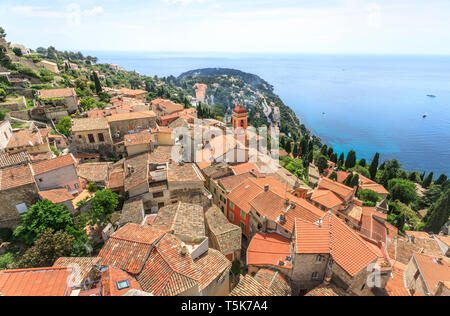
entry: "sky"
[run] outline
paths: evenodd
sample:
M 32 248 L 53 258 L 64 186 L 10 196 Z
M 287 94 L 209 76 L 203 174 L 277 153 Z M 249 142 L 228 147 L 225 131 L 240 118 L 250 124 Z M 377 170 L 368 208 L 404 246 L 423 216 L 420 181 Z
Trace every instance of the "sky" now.
M 7 31 L 7 41 L 23 44 L 30 48 L 54 46 L 59 50 L 144 51 L 175 52 L 233 52 L 288 53 L 358 54 L 441 54 L 450 55 L 450 0 L 380 0 L 376 1 L 352 0 L 128 0 L 68 0 L 0 0 L 0 25 Z

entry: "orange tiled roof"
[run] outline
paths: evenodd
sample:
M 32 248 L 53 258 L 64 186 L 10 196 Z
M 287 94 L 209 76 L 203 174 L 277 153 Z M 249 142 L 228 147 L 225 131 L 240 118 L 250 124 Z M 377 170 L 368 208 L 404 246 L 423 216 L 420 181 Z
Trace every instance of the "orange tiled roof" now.
M 250 177 L 241 184 L 233 189 L 232 192 L 227 195 L 227 198 L 236 205 L 243 211 L 247 213 L 249 212 L 251 208 L 250 203 L 253 199 L 261 193 L 263 189 L 260 185 L 255 182 Z
M 260 296 L 274 296 L 276 295 L 264 287 L 249 274 L 244 277 L 242 275 L 238 284 L 232 291 L 229 296 L 245 297 Z
M 266 234 L 258 233 L 252 238 L 247 251 L 247 265 L 264 266 L 274 266 L 279 268 L 288 269 L 292 269 L 292 263 L 286 259 L 291 256 L 290 247 L 290 240 L 276 233 L 268 233 Z
M 17 165 L 26 164 L 30 162 L 31 160 L 29 153 L 25 151 L 24 151 L 12 154 L 8 153 L 0 153 L 0 168 L 5 168 Z
M 376 184 L 376 183 L 374 184 L 366 184 L 360 185 L 360 189 L 363 190 L 370 190 L 375 192 L 379 194 L 389 194 L 389 190 L 388 192 L 381 184 Z
M 120 168 L 113 171 L 110 174 L 107 186 L 110 189 L 117 189 L 124 188 L 124 169 Z
M 111 108 L 113 109 L 103 109 L 105 110 L 98 109 L 92 110 L 88 112 L 88 117 L 91 118 L 104 118 L 118 113 L 116 108 Z
M 209 249 L 207 254 L 203 255 L 200 259 L 196 260 L 195 264 L 199 277 L 198 282 L 200 290 L 204 290 L 208 286 L 215 280 L 220 276 L 224 277 L 229 274 L 229 271 L 231 267 L 231 263 L 222 253 L 217 250 L 213 249 Z
M 235 175 L 238 175 L 251 172 L 252 171 L 254 171 L 258 176 L 262 176 L 258 168 L 255 164 L 250 162 L 245 162 L 247 163 L 243 163 L 236 165 L 230 167 L 233 171 Z
M 278 296 L 292 296 L 292 289 L 285 277 L 279 272 L 267 269 L 260 269 L 254 277 L 257 282 L 261 284 L 264 288 L 269 290 L 273 295 Z
M 21 165 L 23 166 L 18 166 L 0 170 L 0 191 L 6 190 L 34 183 L 34 178 L 31 170 L 28 165 Z
M 330 209 L 340 205 L 345 202 L 344 201 L 340 196 L 331 191 L 326 189 L 321 189 L 319 188 L 314 191 L 312 197 L 311 195 L 311 200 L 320 204 Z
M 353 189 L 344 185 L 334 181 L 327 178 L 322 178 L 322 179 L 319 183 L 318 189 L 326 189 L 331 191 L 335 193 L 344 199 L 355 192 L 355 189 Z
M 69 97 L 76 96 L 76 94 L 75 89 L 71 88 L 65 88 L 61 89 L 56 89 L 40 90 L 39 89 L 38 94 L 41 98 L 45 99 L 54 98 L 64 98 Z
M 164 232 L 148 226 L 142 226 L 134 224 L 127 224 L 112 235 L 98 256 L 102 259 L 102 266 L 113 266 L 133 274 L 139 274 L 146 262 L 152 248 L 152 245 L 164 235 Z
M 68 286 L 68 281 L 72 271 L 70 268 L 64 267 L 56 268 L 41 268 L 17 270 L 8 270 L 0 271 L 0 293 L 5 296 L 70 296 L 71 290 Z
M 392 262 L 393 267 L 392 274 L 387 283 L 385 288 L 386 292 L 389 296 L 410 296 L 409 292 L 405 286 L 406 283 L 404 277 L 407 266 L 399 262 Z
M 151 132 L 147 130 L 136 134 L 130 134 L 125 136 L 125 146 L 127 147 L 135 145 L 148 144 L 152 142 L 155 142 L 155 137 L 154 135 L 150 133 Z
M 135 90 L 127 88 L 122 88 L 121 87 L 120 92 L 126 95 L 132 95 L 134 96 L 143 94 L 147 94 L 148 93 L 144 90 L 135 89 L 137 90 Z
M 377 211 L 375 207 L 363 207 L 362 210 L 361 223 L 361 227 L 364 234 L 365 235 L 377 241 L 381 241 L 385 243 L 387 238 L 388 234 L 386 223 L 387 215 Z
M 184 106 L 180 104 L 177 104 L 169 100 L 159 98 L 152 101 L 151 102 L 152 105 L 156 107 L 162 107 L 164 110 L 162 112 L 169 114 L 175 113 L 176 112 L 184 110 Z M 154 108 L 154 110 L 158 111 L 162 111 L 160 109 L 156 108 Z
M 415 253 L 414 252 L 413 256 L 418 266 L 422 276 L 426 284 L 429 293 L 433 293 L 433 292 L 440 281 L 450 281 L 450 260 L 446 258 L 431 256 L 423 254 Z M 441 264 L 437 260 L 441 258 Z
M 12 136 L 7 145 L 6 148 L 11 148 L 11 149 L 19 147 L 26 147 L 35 146 L 39 145 L 44 143 L 43 142 L 42 137 L 39 131 L 39 130 L 34 129 L 30 130 L 26 129 L 21 129 L 23 130 L 14 131 Z
M 74 200 L 74 196 L 64 188 L 59 188 L 61 189 L 56 189 L 47 191 L 43 191 L 39 192 L 39 194 L 42 199 L 46 199 L 52 202 L 53 203 L 62 203 L 68 201 Z
M 240 105 L 236 107 L 233 110 L 234 113 L 240 114 L 244 114 L 248 113 L 247 109 L 244 106 Z
M 247 174 L 242 174 L 238 176 L 231 176 L 223 178 L 218 181 L 221 186 L 227 191 L 231 192 L 233 190 L 247 179 L 254 177 L 249 173 L 245 173 Z
M 103 291 L 103 296 L 123 296 L 129 291 L 133 289 L 135 290 L 142 291 L 141 287 L 135 278 L 124 271 L 113 267 L 108 267 L 108 269 L 102 273 L 101 280 Z M 122 282 L 124 281 L 128 281 L 129 287 L 119 290 L 118 286 L 118 282 Z
M 109 123 L 114 122 L 130 120 L 143 119 L 153 118 L 156 117 L 155 113 L 152 111 L 143 111 L 141 112 L 130 112 L 120 113 L 109 116 L 106 118 Z
M 305 251 L 309 253 L 324 253 L 326 250 L 326 241 L 324 237 L 327 233 L 329 236 L 331 253 L 333 260 L 347 272 L 350 276 L 354 276 L 370 264 L 375 262 L 379 257 L 379 253 L 376 253 L 372 247 L 368 246 L 366 242 L 355 232 L 336 216 L 331 213 L 328 213 L 323 217 L 321 226 L 313 224 L 308 225 L 302 221 L 298 219 L 296 224 L 299 228 L 295 235 L 297 248 L 300 252 Z
M 345 181 L 348 177 L 350 174 L 350 173 L 343 171 L 339 171 L 335 172 L 337 173 L 337 181 L 341 183 L 345 182 Z
M 51 171 L 72 165 L 76 166 L 75 165 L 77 162 L 75 158 L 70 154 L 62 156 L 56 158 L 47 160 L 40 162 L 32 164 L 31 166 L 33 170 L 35 175 L 39 175 Z
M 53 267 L 75 267 L 79 273 L 77 276 L 78 280 L 74 280 L 77 285 L 85 281 L 89 274 L 91 272 L 95 265 L 99 263 L 100 258 L 96 257 L 61 257 L 55 261 Z
M 322 284 L 312 290 L 305 295 L 305 296 L 310 297 L 334 297 L 345 296 L 345 291 L 332 284 L 328 284 L 322 283 Z

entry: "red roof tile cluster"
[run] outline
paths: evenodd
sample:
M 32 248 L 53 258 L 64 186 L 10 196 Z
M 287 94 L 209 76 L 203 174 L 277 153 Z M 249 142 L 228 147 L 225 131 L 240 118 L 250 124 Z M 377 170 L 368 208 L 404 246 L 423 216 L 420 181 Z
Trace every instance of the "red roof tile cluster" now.
M 244 106 L 240 105 L 238 106 L 236 106 L 233 110 L 234 113 L 240 114 L 244 114 L 248 113 L 247 109 Z
M 47 191 L 43 191 L 39 192 L 39 194 L 42 199 L 46 199 L 56 204 L 61 203 L 68 201 L 74 200 L 74 196 L 68 191 L 64 188 L 59 188 L 61 189 L 56 189 Z
M 320 222 L 314 223 L 308 223 L 299 219 L 296 220 L 296 232 L 295 234 L 296 252 L 300 254 L 306 253 L 310 254 L 315 253 L 319 254 L 328 253 L 332 256 L 334 261 L 347 272 L 350 276 L 354 276 L 370 264 L 376 262 L 379 258 L 380 254 L 355 232 L 336 216 L 331 213 L 327 213 Z M 326 237 L 328 234 L 328 241 Z
M 433 293 L 436 287 L 440 281 L 450 281 L 450 259 L 446 258 L 426 255 L 424 254 L 414 253 L 413 256 L 416 262 L 420 272 L 426 284 L 429 293 Z
M 127 147 L 135 145 L 148 144 L 155 142 L 155 135 L 150 133 L 151 132 L 147 130 L 139 133 L 135 134 L 126 135 L 124 139 L 125 139 L 125 146 Z
M 388 296 L 410 296 L 410 293 L 405 286 L 406 283 L 404 277 L 407 266 L 399 262 L 394 261 L 392 264 L 393 266 L 392 275 L 389 279 L 385 288 L 386 292 Z
M 291 256 L 290 247 L 290 240 L 276 233 L 269 233 L 265 234 L 261 233 L 257 233 L 252 239 L 247 250 L 247 265 L 254 266 L 272 266 L 285 269 L 292 269 L 292 262 L 286 259 Z
M 135 290 L 142 291 L 141 287 L 135 278 L 124 271 L 113 267 L 108 267 L 107 270 L 102 273 L 101 278 L 101 282 L 103 290 L 103 296 L 123 296 L 129 291 L 133 289 Z M 128 282 L 128 287 L 120 289 L 118 285 L 119 282 L 124 282 Z
M 69 296 L 71 292 L 71 288 L 69 287 L 72 270 L 66 267 L 61 267 L 59 268 L 41 268 L 17 270 L 8 270 L 0 271 L 0 293 L 4 296 Z
M 45 160 L 41 162 L 35 163 L 31 165 L 35 175 L 39 175 L 47 172 L 66 167 L 71 165 L 75 166 L 77 163 L 76 159 L 71 155 L 73 154 L 69 154 L 67 155 L 61 156 L 53 159 Z
M 21 165 L 23 166 L 18 166 L 0 170 L 0 191 L 7 190 L 35 183 L 34 177 L 30 168 L 29 165 Z
M 75 89 L 71 88 L 64 88 L 62 89 L 56 89 L 40 90 L 37 92 L 39 97 L 44 99 L 57 98 L 64 98 L 69 97 L 76 96 L 76 94 Z
M 247 173 L 254 172 L 258 177 L 262 177 L 262 175 L 259 171 L 258 167 L 253 163 L 249 162 L 245 162 L 247 163 L 243 163 L 236 165 L 230 167 L 235 175 L 239 175 Z
M 195 265 L 197 269 L 199 277 L 198 282 L 201 291 L 203 290 L 219 277 L 225 277 L 229 274 L 231 267 L 231 262 L 221 253 L 217 250 L 213 249 L 209 249 L 208 253 L 202 256 L 200 259 L 196 260 Z
M 345 291 L 344 291 L 333 284 L 329 284 L 323 283 L 317 287 L 306 294 L 305 296 L 310 297 L 335 297 L 344 296 L 346 295 Z

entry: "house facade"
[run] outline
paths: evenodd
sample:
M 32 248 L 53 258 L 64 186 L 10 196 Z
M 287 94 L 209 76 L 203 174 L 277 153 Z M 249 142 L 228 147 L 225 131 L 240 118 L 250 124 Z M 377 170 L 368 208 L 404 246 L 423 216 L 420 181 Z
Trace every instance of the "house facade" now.
M 0 121 L 0 152 L 4 152 L 6 147 L 7 146 L 10 139 L 12 138 L 13 134 L 13 133 L 10 122 L 8 121 Z
M 95 153 L 110 154 L 114 152 L 113 146 L 113 142 L 108 122 L 105 118 L 87 118 L 83 119 L 73 119 L 71 133 L 73 152 L 84 153 Z

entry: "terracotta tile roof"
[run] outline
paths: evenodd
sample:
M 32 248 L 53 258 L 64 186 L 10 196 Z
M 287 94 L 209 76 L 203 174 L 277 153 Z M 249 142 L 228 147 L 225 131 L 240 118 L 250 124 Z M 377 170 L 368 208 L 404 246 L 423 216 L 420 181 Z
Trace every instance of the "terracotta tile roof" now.
M 44 268 L 15 270 L 8 270 L 0 271 L 0 292 L 4 296 L 69 296 L 72 290 L 67 286 L 72 272 L 70 268 L 64 267 L 59 268 Z
M 179 239 L 172 235 L 168 234 L 163 237 L 160 241 L 153 249 L 142 271 L 136 278 L 144 291 L 154 294 L 156 296 L 176 296 L 198 286 L 199 275 L 195 265 L 190 255 L 182 255 L 182 244 Z
M 102 273 L 101 278 L 101 282 L 103 290 L 103 296 L 123 296 L 131 290 L 136 290 L 140 291 L 143 290 L 135 278 L 124 271 L 113 267 L 108 267 L 107 270 Z M 127 281 L 129 286 L 123 289 L 119 289 L 118 282 L 123 282 Z
M 334 181 L 327 178 L 322 178 L 322 179 L 319 183 L 318 188 L 320 189 L 324 189 L 329 190 L 340 196 L 341 198 L 345 199 L 351 195 L 354 194 L 355 190 L 344 185 Z
M 142 198 L 134 198 L 136 199 L 131 199 L 125 202 L 122 211 L 120 218 L 119 225 L 123 225 L 128 223 L 132 223 L 140 225 L 143 222 L 144 218 L 144 204 Z
M 305 296 L 310 297 L 331 297 L 346 296 L 346 295 L 345 291 L 340 288 L 339 288 L 333 284 L 329 284 L 323 283 L 322 284 L 312 290 L 305 295 Z
M 0 153 L 0 169 L 6 168 L 18 165 L 24 164 L 28 164 L 31 160 L 30 155 L 25 151 L 21 152 L 12 154 L 8 153 Z
M 58 169 L 66 167 L 72 165 L 75 167 L 76 162 L 77 163 L 76 159 L 71 155 L 73 154 L 67 154 L 69 155 L 59 156 L 59 157 L 32 164 L 31 166 L 33 170 L 35 175 L 39 175 L 42 174 Z
M 37 93 L 39 97 L 44 99 L 55 98 L 64 98 L 69 97 L 76 96 L 76 94 L 75 89 L 71 88 L 64 88 L 62 89 L 57 89 L 39 90 Z
M 220 163 L 214 164 L 213 165 L 209 164 L 210 165 L 202 169 L 203 174 L 212 179 L 217 179 L 222 178 L 226 176 L 230 176 L 232 174 L 230 169 L 227 163 L 221 162 Z
M 251 208 L 250 202 L 256 197 L 263 191 L 263 187 L 262 187 L 250 178 L 249 178 L 241 184 L 232 190 L 232 192 L 227 195 L 227 198 L 236 205 L 244 212 L 249 213 Z
M 450 236 L 446 235 L 447 236 L 435 235 L 435 237 L 444 243 L 448 246 L 450 247 Z
M 254 164 L 250 162 L 246 162 L 248 163 L 244 163 L 232 166 L 231 167 L 235 175 L 238 175 L 251 172 L 252 171 L 253 171 L 260 177 L 262 177 L 262 175 L 259 171 L 258 167 Z
M 433 293 L 436 287 L 440 281 L 450 281 L 450 259 L 441 257 L 429 256 L 424 254 L 414 253 L 413 256 L 419 268 L 421 274 L 427 286 L 429 293 Z M 441 258 L 440 263 L 438 262 Z
M 238 176 L 231 176 L 223 178 L 219 180 L 218 181 L 219 185 L 221 185 L 225 190 L 229 192 L 233 191 L 236 187 L 240 185 L 244 182 L 249 178 L 253 178 L 253 177 L 250 173 L 246 173 Z
M 85 163 L 77 165 L 77 173 L 79 177 L 85 179 L 89 182 L 93 182 L 100 183 L 102 182 L 106 184 L 107 183 L 110 163 L 105 163 Z
M 80 119 L 73 119 L 72 124 L 72 132 L 92 131 L 99 130 L 109 130 L 109 126 L 108 121 L 104 118 L 84 118 Z
M 174 113 L 178 111 L 182 111 L 184 108 L 184 106 L 180 104 L 177 104 L 169 100 L 161 99 L 160 98 L 151 101 L 154 111 L 161 112 L 166 114 L 170 114 Z
M 241 278 L 238 284 L 232 291 L 229 296 L 243 297 L 264 296 L 276 296 L 272 292 L 265 288 L 257 281 L 251 275 L 247 274 L 246 276 Z
M 34 177 L 30 168 L 29 165 L 21 165 L 23 166 L 18 166 L 0 170 L 0 191 L 7 190 L 19 187 L 30 184 L 35 183 Z
M 238 106 L 236 106 L 233 110 L 234 113 L 240 114 L 244 114 L 248 113 L 247 109 L 244 106 L 240 105 Z
M 351 174 L 348 172 L 342 171 L 338 171 L 336 172 L 337 176 L 337 182 L 341 183 L 345 182 L 345 181 L 348 177 Z
M 161 164 L 168 163 L 170 158 L 171 158 L 173 146 L 158 146 L 150 155 L 149 162 L 152 164 Z
M 209 249 L 207 253 L 194 262 L 197 270 L 198 276 L 198 283 L 201 291 L 203 290 L 211 284 L 215 280 L 219 278 L 220 279 L 227 277 L 229 275 L 231 267 L 231 262 L 220 252 L 214 249 Z
M 236 138 L 230 135 L 221 135 L 223 136 L 218 136 L 213 139 L 209 140 L 209 144 L 206 145 L 204 149 L 197 151 L 196 156 L 196 162 L 212 161 L 221 157 L 231 150 L 238 149 L 244 149 L 245 146 L 239 142 Z M 226 157 L 231 159 L 233 157 Z
M 156 142 L 155 141 L 155 135 L 151 134 L 150 131 L 146 130 L 139 133 L 135 134 L 126 135 L 124 139 L 125 139 L 125 146 L 127 147 L 135 145 L 147 144 Z
M 11 149 L 19 147 L 29 147 L 36 146 L 44 143 L 41 135 L 38 131 L 37 129 L 27 130 L 29 129 L 21 129 L 23 130 L 14 131 L 13 134 L 6 147 L 7 149 Z
M 167 179 L 169 183 L 183 183 L 183 182 L 188 183 L 199 182 L 203 183 L 205 180 L 200 171 L 195 164 L 191 163 L 185 163 L 181 165 L 173 163 L 169 165 L 169 167 L 167 175 Z
M 137 90 L 126 88 L 122 88 L 121 87 L 120 92 L 126 95 L 131 95 L 135 96 L 145 94 L 147 94 L 147 91 L 143 90 L 135 89 Z
M 382 185 L 378 184 L 362 184 L 364 185 L 360 185 L 360 189 L 363 190 L 370 190 L 375 192 L 379 194 L 389 194 L 389 190 L 388 192 Z
M 222 253 L 226 253 L 234 251 L 241 249 L 242 231 L 239 227 L 230 223 L 226 217 L 217 206 L 213 206 L 206 212 L 205 217 L 206 223 L 211 236 L 217 243 L 219 249 Z
M 125 180 L 124 182 L 125 186 L 125 190 L 128 191 L 138 186 L 148 182 L 149 178 L 149 162 L 148 164 L 149 155 L 148 153 L 144 153 L 136 156 L 130 157 L 126 159 L 125 166 Z
M 56 189 L 47 191 L 43 191 L 39 192 L 39 194 L 42 199 L 46 199 L 50 201 L 55 204 L 73 200 L 74 196 L 68 191 L 64 188 L 60 188 L 62 189 Z
M 155 118 L 156 116 L 154 112 L 152 111 L 143 111 L 141 112 L 130 112 L 120 113 L 109 116 L 106 118 L 109 123 L 114 122 L 130 120 L 143 119 Z
M 400 236 L 393 242 L 388 243 L 388 252 L 390 257 L 404 264 L 408 264 L 414 252 L 418 252 L 433 256 L 442 256 L 442 252 L 435 240 L 426 235 L 426 236 L 420 233 L 415 235 L 414 240 L 410 241 L 406 238 Z M 412 236 L 410 232 L 406 232 L 408 233 Z
M 282 274 L 277 271 L 266 269 L 260 269 L 255 276 L 255 280 L 259 283 L 265 288 L 269 290 L 274 296 L 292 296 L 292 289 L 286 279 Z
M 311 200 L 320 204 L 324 206 L 329 209 L 333 208 L 340 205 L 344 203 L 344 201 L 340 196 L 329 190 L 317 188 L 313 193 L 312 197 L 311 195 Z
M 163 237 L 164 232 L 149 226 L 142 226 L 134 224 L 127 224 L 112 235 L 99 254 L 103 266 L 113 266 L 132 274 L 139 274 L 142 270 L 153 247 L 154 243 Z
M 116 108 L 111 108 L 113 109 L 102 109 L 104 110 L 99 109 L 95 109 L 88 112 L 88 117 L 91 118 L 104 118 L 111 115 L 116 114 L 118 113 Z
M 61 257 L 55 261 L 53 267 L 72 267 L 77 274 L 75 281 L 74 279 L 74 284 L 79 285 L 83 283 L 87 278 L 96 265 L 100 262 L 100 258 L 96 257 Z
M 199 205 L 178 202 L 177 204 L 165 206 L 158 211 L 158 216 L 151 225 L 161 230 L 167 231 L 177 236 L 188 236 L 193 239 L 203 238 L 206 236 L 203 207 Z
M 107 188 L 112 189 L 119 189 L 124 188 L 124 171 L 121 167 L 120 169 L 113 170 L 110 175 L 107 186 Z
M 292 262 L 286 259 L 291 256 L 290 247 L 290 240 L 276 233 L 268 233 L 266 234 L 258 233 L 252 238 L 247 251 L 247 265 L 262 266 L 272 266 L 285 269 L 292 269 Z
M 399 262 L 392 262 L 393 267 L 392 274 L 387 283 L 385 289 L 388 296 L 411 296 L 410 293 L 405 286 L 406 284 L 404 276 L 407 266 Z
M 388 233 L 386 225 L 387 215 L 377 211 L 375 207 L 362 207 L 361 225 L 361 229 L 364 235 L 377 241 L 380 241 L 386 243 L 386 238 L 388 237 Z
M 327 243 L 325 236 L 328 233 L 330 246 L 329 252 L 332 256 L 334 261 L 347 272 L 350 276 L 354 276 L 370 264 L 375 262 L 379 257 L 379 253 L 377 253 L 355 232 L 342 221 L 330 212 L 323 217 L 321 226 L 312 224 L 308 225 L 302 221 L 297 219 L 296 225 L 299 229 L 295 235 L 297 248 L 301 251 L 307 251 L 307 253 L 316 253 L 320 254 L 325 252 Z

